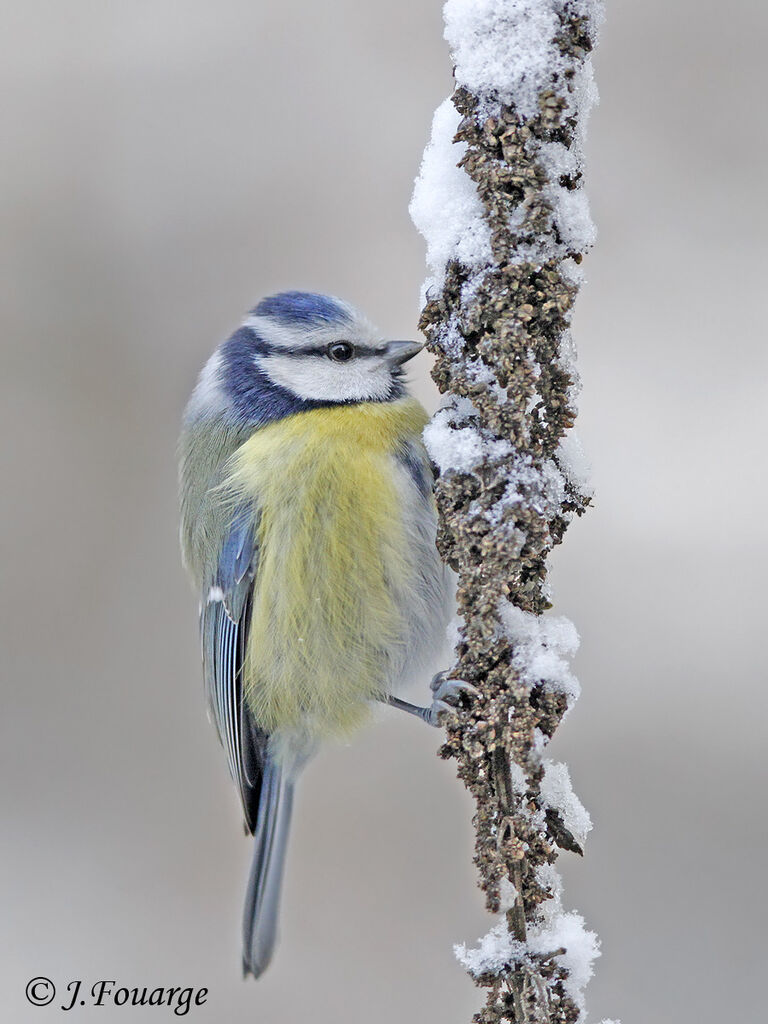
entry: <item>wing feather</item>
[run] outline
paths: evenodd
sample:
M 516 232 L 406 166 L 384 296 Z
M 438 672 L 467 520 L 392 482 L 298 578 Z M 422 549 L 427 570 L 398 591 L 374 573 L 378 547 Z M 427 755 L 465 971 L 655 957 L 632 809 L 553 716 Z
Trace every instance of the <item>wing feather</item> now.
M 207 698 L 220 740 L 226 752 L 230 773 L 240 792 L 247 827 L 252 833 L 255 823 L 268 737 L 255 723 L 243 695 L 242 670 L 245 659 L 253 584 L 258 559 L 255 538 L 255 518 L 251 509 L 247 506 L 236 513 L 220 551 L 215 581 L 203 596 L 201 615 L 201 637 Z

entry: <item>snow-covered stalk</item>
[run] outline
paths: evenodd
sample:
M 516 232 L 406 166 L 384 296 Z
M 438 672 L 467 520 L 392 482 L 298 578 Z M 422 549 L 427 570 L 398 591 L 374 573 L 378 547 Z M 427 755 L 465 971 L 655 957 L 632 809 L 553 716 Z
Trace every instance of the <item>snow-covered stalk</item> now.
M 440 517 L 438 547 L 459 578 L 456 660 L 449 675 L 472 684 L 479 693 L 463 692 L 440 754 L 457 759 L 458 773 L 476 800 L 476 862 L 489 910 L 502 916 L 476 949 L 457 947 L 456 954 L 479 985 L 489 988 L 487 1007 L 474 1018 L 480 1024 L 571 1024 L 584 1019 L 584 990 L 599 945 L 578 914 L 562 910 L 560 879 L 553 865 L 560 849 L 580 853 L 591 821 L 571 789 L 567 767 L 542 756 L 554 731 L 579 694 L 566 659 L 576 650 L 578 635 L 566 619 L 543 615 L 550 608 L 546 558 L 572 518 L 585 510 L 591 495 L 573 428 L 578 381 L 568 324 L 580 281 L 579 263 L 595 235 L 582 185 L 582 147 L 586 116 L 595 97 L 590 56 L 601 14 L 600 0 L 448 0 L 443 13 L 455 68 L 456 90 L 437 110 L 411 207 L 413 220 L 426 239 L 429 270 L 420 325 L 437 360 L 432 375 L 446 399 L 424 434 L 439 475 L 436 491 Z

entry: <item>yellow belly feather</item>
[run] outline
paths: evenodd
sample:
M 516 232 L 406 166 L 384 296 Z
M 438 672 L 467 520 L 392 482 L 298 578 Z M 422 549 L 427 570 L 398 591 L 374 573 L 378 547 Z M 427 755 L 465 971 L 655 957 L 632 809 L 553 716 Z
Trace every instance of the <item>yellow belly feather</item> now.
M 408 586 L 419 570 L 409 559 L 392 456 L 409 440 L 417 439 L 428 417 L 419 403 L 410 398 L 388 403 L 365 403 L 304 412 L 258 429 L 234 454 L 224 488 L 233 499 L 251 498 L 258 510 L 259 553 L 249 637 L 244 667 L 244 693 L 257 722 L 268 731 L 299 726 L 309 715 L 314 732 L 342 735 L 359 725 L 372 701 L 388 684 L 388 652 L 404 642 L 405 622 L 392 592 Z

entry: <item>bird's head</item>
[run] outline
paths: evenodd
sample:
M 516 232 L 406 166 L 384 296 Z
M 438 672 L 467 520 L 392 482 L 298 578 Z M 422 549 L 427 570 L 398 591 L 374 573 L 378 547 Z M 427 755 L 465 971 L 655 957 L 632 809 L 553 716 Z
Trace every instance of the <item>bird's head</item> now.
M 411 341 L 388 341 L 353 307 L 334 297 L 314 293 L 290 291 L 263 299 L 247 316 L 238 330 L 216 351 L 197 386 L 213 398 L 213 391 L 222 399 L 225 395 L 243 417 L 260 420 L 319 404 L 393 400 L 404 394 L 402 365 L 423 347 Z

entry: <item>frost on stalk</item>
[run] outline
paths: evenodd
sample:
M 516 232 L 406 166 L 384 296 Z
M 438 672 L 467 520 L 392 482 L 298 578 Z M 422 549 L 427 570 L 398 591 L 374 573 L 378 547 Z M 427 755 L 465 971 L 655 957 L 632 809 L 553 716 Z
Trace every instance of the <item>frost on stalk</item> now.
M 547 556 L 592 497 L 586 461 L 573 430 L 579 386 L 570 327 L 571 311 L 579 285 L 581 256 L 595 238 L 582 181 L 585 117 L 596 98 L 590 57 L 601 15 L 599 0 L 446 0 L 444 17 L 455 70 L 456 92 L 437 109 L 411 205 L 412 219 L 426 239 L 428 272 L 420 325 L 437 360 L 433 375 L 446 400 L 425 431 L 425 442 L 439 473 L 436 492 L 440 516 L 438 547 L 458 573 L 459 624 L 453 676 L 474 684 L 479 694 L 463 693 L 441 754 L 458 759 L 458 772 L 476 800 L 476 860 L 489 909 L 502 917 L 475 949 L 457 948 L 458 957 L 478 983 L 490 988 L 488 1002 L 477 1023 L 573 1024 L 584 1019 L 583 990 L 599 945 L 578 914 L 564 911 L 554 862 L 561 849 L 581 853 L 591 822 L 571 787 L 567 767 L 543 758 L 543 750 L 580 691 L 568 663 L 579 641 L 574 627 L 564 618 L 548 616 Z

